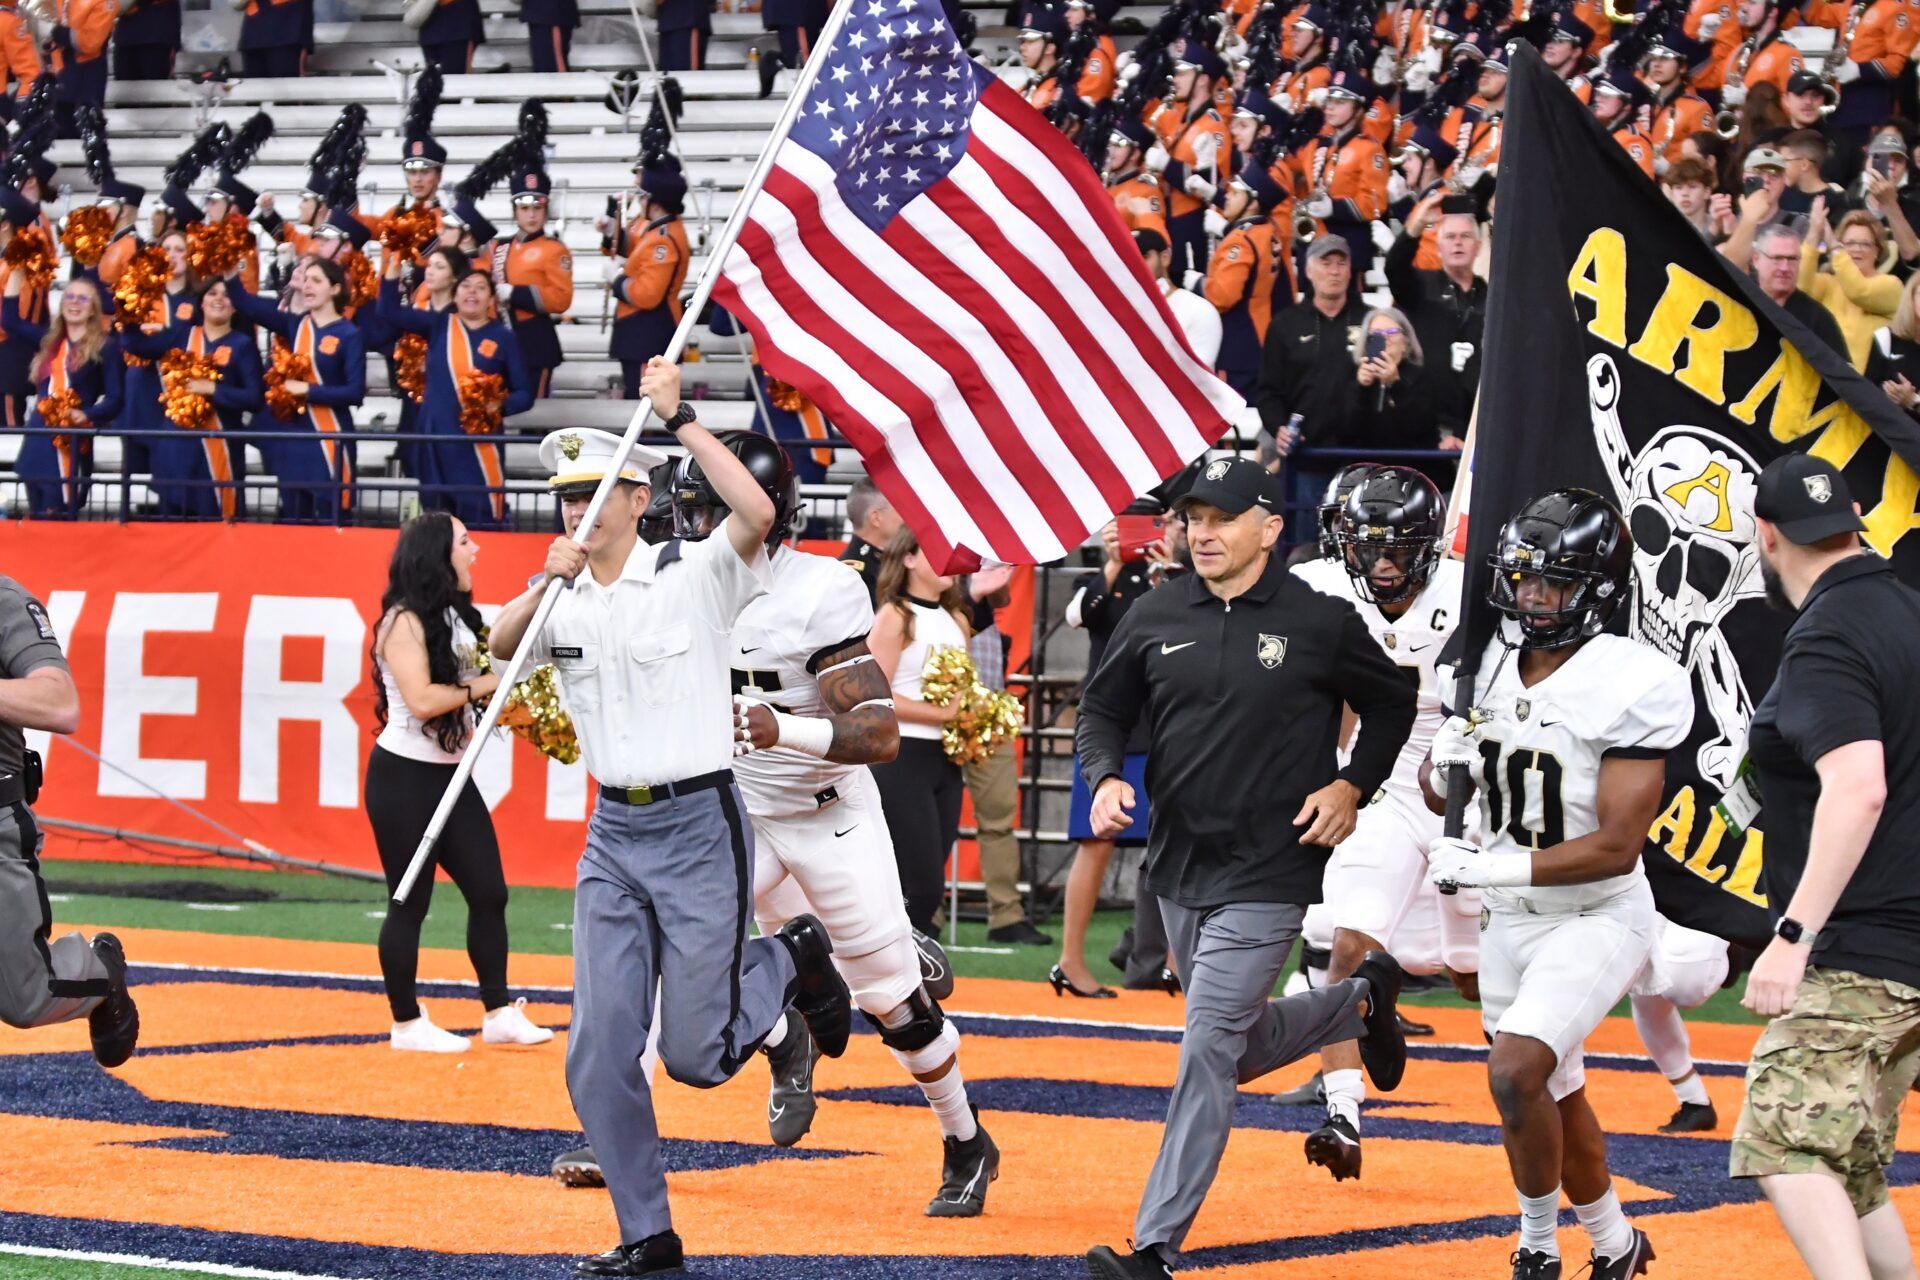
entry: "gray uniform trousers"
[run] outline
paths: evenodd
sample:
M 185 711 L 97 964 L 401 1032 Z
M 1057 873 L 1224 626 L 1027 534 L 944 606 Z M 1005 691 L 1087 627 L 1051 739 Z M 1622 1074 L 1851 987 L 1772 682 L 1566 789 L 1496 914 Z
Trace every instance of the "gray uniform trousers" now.
M 790 951 L 779 939 L 747 937 L 752 901 L 752 836 L 737 790 L 731 784 L 638 807 L 600 800 L 590 820 L 587 846 L 578 868 L 574 942 L 574 995 L 566 1065 L 571 1101 L 602 1167 L 625 1244 L 671 1229 L 664 1167 L 649 1084 L 641 1062 L 654 1018 L 658 982 L 661 1062 L 672 1079 L 698 1087 L 714 1087 L 733 1077 L 783 1015 L 795 973 Z
M 89 1014 L 108 993 L 108 973 L 85 937 L 75 931 L 51 943 L 51 906 L 38 870 L 39 830 L 25 804 L 0 808 L 0 1021 L 15 1028 L 31 1028 L 69 1021 Z
M 1329 1044 L 1361 1038 L 1366 1030 L 1359 1010 L 1368 993 L 1364 980 L 1350 978 L 1301 995 L 1269 999 L 1304 919 L 1304 906 L 1269 903 L 1236 903 L 1197 911 L 1161 898 L 1161 910 L 1186 994 L 1186 1024 L 1162 1142 L 1142 1199 L 1132 1238 L 1137 1249 L 1151 1244 L 1177 1251 L 1190 1229 L 1215 1176 L 1230 1133 L 1238 1087 Z

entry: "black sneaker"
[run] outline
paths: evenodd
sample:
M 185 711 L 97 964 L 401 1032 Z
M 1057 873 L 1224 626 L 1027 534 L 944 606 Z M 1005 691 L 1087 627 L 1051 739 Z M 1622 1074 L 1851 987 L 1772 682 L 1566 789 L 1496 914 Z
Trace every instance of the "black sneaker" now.
M 1275 1096 L 1275 1102 L 1279 1105 L 1309 1105 L 1324 1109 L 1326 1105 L 1326 1096 L 1320 1073 L 1316 1072 L 1299 1086 Z
M 1522 1249 L 1511 1255 L 1512 1268 L 1511 1280 L 1560 1280 L 1562 1272 L 1562 1261 L 1560 1256 Z
M 823 924 L 812 914 L 801 914 L 785 923 L 776 935 L 791 949 L 796 971 L 790 1003 L 803 1016 L 821 1054 L 838 1059 L 845 1051 L 851 1028 L 851 1001 L 849 989 L 831 962 L 832 946 Z
M 604 1187 L 605 1181 L 598 1160 L 591 1146 L 585 1146 L 556 1157 L 551 1166 L 552 1176 L 568 1187 Z
M 989 1184 L 998 1177 L 1000 1154 L 986 1130 L 978 1121 L 978 1108 L 973 1107 L 977 1133 L 966 1142 L 950 1136 L 943 1138 L 943 1181 L 938 1193 L 924 1211 L 930 1217 L 975 1217 L 982 1213 Z
M 574 1274 L 578 1277 L 635 1277 L 684 1274 L 684 1259 L 681 1239 L 670 1230 L 646 1238 L 634 1244 L 623 1244 L 602 1254 L 580 1259 L 575 1263 Z
M 937 940 L 917 930 L 912 930 L 912 937 L 918 954 L 922 985 L 927 994 L 936 1001 L 946 1000 L 952 995 L 955 983 L 954 972 L 944 949 Z
M 1098 1246 L 1088 1252 L 1085 1259 L 1087 1274 L 1094 1280 L 1170 1280 L 1174 1273 L 1171 1267 L 1152 1246 L 1122 1254 L 1107 1246 Z
M 110 993 L 88 1014 L 92 1049 L 98 1063 L 104 1068 L 115 1068 L 123 1064 L 132 1056 L 138 1042 L 139 1020 L 137 1008 L 128 990 L 126 978 L 127 964 L 122 945 L 114 934 L 99 932 L 92 941 L 93 950 L 107 972 Z
M 1310 1163 L 1327 1168 L 1337 1181 L 1360 1177 L 1362 1160 L 1360 1140 L 1355 1126 L 1339 1114 L 1329 1113 L 1323 1125 L 1308 1135 L 1305 1141 L 1305 1154 Z
M 1368 988 L 1367 1034 L 1358 1041 L 1358 1049 L 1369 1078 L 1381 1092 L 1394 1092 L 1403 1078 L 1406 1061 L 1406 1043 L 1397 1018 L 1397 1001 L 1401 971 L 1396 961 L 1385 951 L 1372 951 L 1367 953 L 1352 976 L 1366 980 Z
M 770 1135 L 775 1145 L 784 1148 L 792 1147 L 808 1132 L 817 1109 L 813 1088 L 813 1072 L 820 1055 L 803 1017 L 790 1009 L 786 1013 L 787 1033 L 779 1046 L 764 1050 L 773 1074 L 767 1110 Z
M 1712 1103 L 1696 1104 L 1683 1102 L 1666 1124 L 1660 1126 L 1659 1132 L 1668 1134 L 1698 1132 L 1710 1132 L 1716 1129 L 1718 1124 L 1717 1113 Z
M 1028 920 L 1021 920 L 1012 924 L 989 930 L 986 936 L 989 942 L 1002 945 L 1018 945 L 1051 946 L 1054 942 L 1053 937 L 1037 929 Z
M 1596 1252 L 1590 1257 L 1591 1280 L 1629 1280 L 1647 1273 L 1649 1263 L 1654 1260 L 1655 1255 L 1649 1239 L 1643 1232 L 1636 1228 L 1633 1232 L 1633 1241 L 1627 1252 L 1619 1257 L 1611 1259 L 1603 1258 Z

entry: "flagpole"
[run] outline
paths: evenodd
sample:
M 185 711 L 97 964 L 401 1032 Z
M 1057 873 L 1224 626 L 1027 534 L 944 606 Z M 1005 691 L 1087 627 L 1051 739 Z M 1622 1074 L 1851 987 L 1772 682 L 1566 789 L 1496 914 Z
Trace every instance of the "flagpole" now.
M 777 154 L 788 137 L 855 0 L 837 0 L 777 122 L 715 245 L 677 328 L 663 354 L 666 360 L 677 362 L 718 281 L 724 260 L 742 232 L 750 206 L 766 183 Z M 498 689 L 466 748 L 403 877 L 394 891 L 393 902 L 404 903 L 425 867 L 434 846 L 504 710 L 508 692 L 521 679 L 526 656 L 543 629 L 567 580 L 550 579 L 520 644 L 501 672 Z M 578 525 L 575 540 L 583 548 L 637 441 L 653 415 L 650 401 L 641 401 Z

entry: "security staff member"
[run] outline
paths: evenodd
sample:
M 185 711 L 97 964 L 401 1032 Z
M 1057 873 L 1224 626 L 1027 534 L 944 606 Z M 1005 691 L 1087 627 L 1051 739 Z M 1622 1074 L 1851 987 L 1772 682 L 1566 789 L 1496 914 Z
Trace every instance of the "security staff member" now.
M 849 990 L 833 969 L 825 930 L 813 915 L 796 916 L 772 938 L 747 938 L 753 898 L 751 832 L 730 766 L 741 731 L 733 714 L 727 638 L 744 606 L 767 590 L 770 573 L 765 546 L 775 506 L 739 459 L 696 422 L 692 404 L 681 403 L 679 369 L 658 357 L 650 362 L 640 388 L 732 513 L 708 539 L 646 546 L 636 534 L 651 497 L 646 475 L 665 455 L 639 446 L 628 455 L 609 501 L 592 530 L 579 527 L 592 492 L 615 463 L 618 438 L 586 429 L 555 431 L 540 446 L 568 530 L 549 550 L 544 572 L 495 619 L 490 643 L 502 654 L 530 644 L 535 662 L 552 662 L 599 794 L 578 874 L 574 927 L 575 997 L 567 1070 L 570 1093 L 615 1205 L 622 1244 L 575 1267 L 580 1276 L 638 1276 L 680 1269 L 682 1245 L 672 1230 L 663 1160 L 643 1057 L 661 991 L 660 1059 L 673 1079 L 699 1087 L 717 1087 L 740 1069 L 793 1003 L 826 1057 L 844 1052 L 851 1021 Z M 542 633 L 526 634 L 549 578 L 569 580 Z
M 1401 970 L 1384 952 L 1370 952 L 1351 978 L 1280 1000 L 1269 1000 L 1310 903 L 1318 901 L 1329 851 L 1352 831 L 1358 806 L 1385 782 L 1416 718 L 1415 693 L 1350 603 L 1323 595 L 1290 573 L 1275 547 L 1283 526 L 1276 483 L 1257 463 L 1241 458 L 1211 461 L 1175 507 L 1185 516 L 1194 574 L 1139 599 L 1117 630 L 1081 701 L 1076 742 L 1084 777 L 1093 794 L 1094 835 L 1109 838 L 1127 827 L 1136 796 L 1122 776 L 1129 732 L 1143 718 L 1150 727 L 1146 781 L 1153 800 L 1145 874 L 1160 902 L 1173 956 L 1187 991 L 1186 1026 L 1163 1140 L 1136 1219 L 1130 1257 L 1103 1246 L 1088 1253 L 1088 1271 L 1099 1280 L 1141 1280 L 1166 1276 L 1213 1180 L 1231 1128 L 1237 1088 L 1324 1045 L 1354 1038 L 1376 1087 L 1393 1090 L 1405 1066 L 1405 1044 L 1394 1015 Z M 1338 739 L 1345 706 L 1360 717 L 1350 763 L 1338 766 Z
M 902 518 L 870 477 L 862 476 L 851 485 L 846 500 L 847 519 L 852 537 L 839 556 L 843 563 L 859 572 L 866 585 L 870 600 L 877 601 L 878 582 L 886 548 L 903 523 Z
M 118 1067 L 134 1053 L 139 1027 L 137 1011 L 126 985 L 126 962 L 120 942 L 111 934 L 99 933 L 90 944 L 78 931 L 51 942 L 52 919 L 46 887 L 40 876 L 38 858 L 41 836 L 30 807 L 40 787 L 40 757 L 25 747 L 24 729 L 66 734 L 76 731 L 80 722 L 80 699 L 44 606 L 15 581 L 0 576 L 0 1022 L 23 1030 L 88 1017 L 94 1054 L 103 1067 Z
M 1885 1171 L 1894 1156 L 1900 1108 L 1920 1070 L 1920 770 L 1920 653 L 1911 640 L 1920 626 L 1920 593 L 1900 583 L 1889 564 L 1861 546 L 1862 523 L 1840 472 L 1823 459 L 1788 453 L 1764 468 L 1756 492 L 1757 541 L 1769 600 L 1800 612 L 1786 635 L 1774 683 L 1755 711 L 1748 743 L 1766 835 L 1765 892 L 1779 916 L 1775 937 L 1752 968 L 1744 1003 L 1774 1020 L 1756 1044 L 1729 1161 L 1733 1177 L 1756 1177 L 1813 1276 L 1826 1278 L 1911 1270 L 1908 1236 L 1888 1195 Z

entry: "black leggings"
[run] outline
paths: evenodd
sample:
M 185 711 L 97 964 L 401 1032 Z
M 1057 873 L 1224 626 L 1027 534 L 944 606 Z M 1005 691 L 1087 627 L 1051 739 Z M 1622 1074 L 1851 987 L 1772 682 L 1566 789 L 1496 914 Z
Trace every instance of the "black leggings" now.
M 431 901 L 436 866 L 444 869 L 465 898 L 468 909 L 467 946 L 485 1009 L 491 1010 L 508 1005 L 507 976 L 508 939 L 505 914 L 508 897 L 496 835 L 483 799 L 470 779 L 456 802 L 424 870 L 404 905 L 390 902 L 379 935 L 379 959 L 394 1021 L 404 1023 L 421 1015 L 415 992 L 420 933 Z M 371 753 L 365 781 L 365 804 L 390 892 L 397 887 L 457 766 L 416 761 L 375 746 Z
M 948 759 L 938 740 L 902 737 L 896 759 L 873 767 L 895 852 L 908 918 L 914 927 L 927 935 L 935 932 L 934 919 L 945 895 L 947 862 L 958 833 L 964 787 L 961 768 Z

